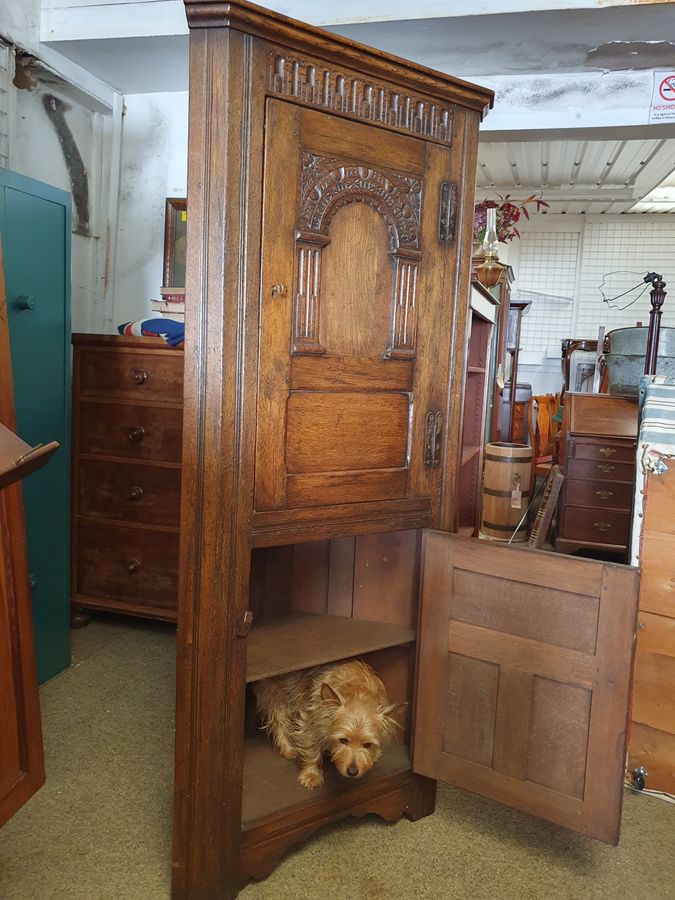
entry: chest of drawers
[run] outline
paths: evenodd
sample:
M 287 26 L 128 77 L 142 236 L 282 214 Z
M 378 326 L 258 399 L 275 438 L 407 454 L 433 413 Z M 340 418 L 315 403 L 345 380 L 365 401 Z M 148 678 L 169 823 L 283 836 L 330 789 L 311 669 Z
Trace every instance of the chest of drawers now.
M 561 463 L 565 476 L 555 546 L 556 551 L 570 553 L 583 549 L 593 549 L 608 553 L 625 554 L 628 544 L 634 480 L 637 431 L 637 403 L 631 399 L 604 394 L 566 393 L 561 446 Z
M 73 438 L 72 605 L 75 618 L 84 609 L 99 609 L 175 621 L 177 605 L 182 431 L 183 351 L 168 348 L 161 339 L 77 334 L 73 335 Z

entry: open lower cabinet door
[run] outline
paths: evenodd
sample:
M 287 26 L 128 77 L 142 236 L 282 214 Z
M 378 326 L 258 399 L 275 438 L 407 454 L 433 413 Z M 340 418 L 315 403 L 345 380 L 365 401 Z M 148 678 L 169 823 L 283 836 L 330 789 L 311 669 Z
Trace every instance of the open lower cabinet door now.
M 0 827 L 16 812 L 44 782 L 43 750 L 34 648 L 21 490 L 20 483 L 16 480 L 0 490 Z M 2 266 L 2 249 L 0 245 L 0 424 L 11 430 L 15 429 L 5 290 Z
M 419 669 L 412 769 L 419 774 L 445 781 L 608 843 L 618 843 L 639 576 L 637 569 L 548 553 L 514 548 L 427 530 L 423 541 Z

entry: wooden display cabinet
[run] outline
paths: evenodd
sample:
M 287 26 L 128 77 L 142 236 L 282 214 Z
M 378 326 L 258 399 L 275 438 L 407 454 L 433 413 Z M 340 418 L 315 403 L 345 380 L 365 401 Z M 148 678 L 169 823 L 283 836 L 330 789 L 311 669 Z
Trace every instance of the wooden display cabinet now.
M 190 60 L 189 202 L 179 590 L 173 896 L 193 900 L 231 899 L 248 879 L 268 874 L 285 850 L 335 818 L 374 812 L 391 821 L 433 812 L 436 779 L 442 778 L 607 841 L 617 841 L 635 608 L 636 571 L 470 541 L 447 533 L 455 524 L 468 325 L 469 261 L 479 118 L 492 100 L 490 92 L 242 2 L 188 1 Z M 295 763 L 279 758 L 246 721 L 246 684 L 258 678 L 355 655 L 369 659 L 395 699 L 410 701 L 402 737 L 366 776 L 355 781 L 331 777 L 313 793 L 299 787 Z
M 480 496 L 486 424 L 486 410 L 494 369 L 495 322 L 499 312 L 499 302 L 490 291 L 476 281 L 472 281 L 470 296 L 470 319 L 463 409 L 461 451 L 457 500 L 458 529 L 460 534 L 471 536 L 477 535 L 480 524 Z

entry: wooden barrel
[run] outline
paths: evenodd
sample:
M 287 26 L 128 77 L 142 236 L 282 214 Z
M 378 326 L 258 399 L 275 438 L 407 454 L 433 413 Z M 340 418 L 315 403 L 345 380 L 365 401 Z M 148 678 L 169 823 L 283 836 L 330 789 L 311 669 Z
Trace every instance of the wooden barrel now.
M 481 532 L 484 537 L 500 541 L 509 541 L 517 528 L 513 541 L 527 541 L 527 524 L 526 520 L 518 527 L 521 520 L 529 503 L 532 466 L 532 448 L 525 445 L 501 442 L 487 444 L 485 448 L 482 495 L 482 521 Z

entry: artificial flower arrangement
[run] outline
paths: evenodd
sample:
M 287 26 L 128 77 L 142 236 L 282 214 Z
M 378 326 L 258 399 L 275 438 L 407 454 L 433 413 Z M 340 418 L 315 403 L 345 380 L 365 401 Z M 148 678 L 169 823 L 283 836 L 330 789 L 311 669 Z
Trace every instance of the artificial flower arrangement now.
M 482 246 L 485 235 L 488 209 L 493 207 L 496 211 L 496 229 L 498 242 L 507 243 L 516 238 L 520 238 L 520 233 L 516 225 L 522 215 L 529 220 L 530 212 L 527 208 L 529 204 L 535 204 L 534 211 L 538 212 L 544 208 L 549 208 L 549 204 L 543 200 L 541 194 L 533 194 L 521 201 L 514 201 L 509 193 L 504 196 L 497 194 L 498 201 L 486 199 L 476 204 L 474 208 L 473 237 L 474 245 Z

